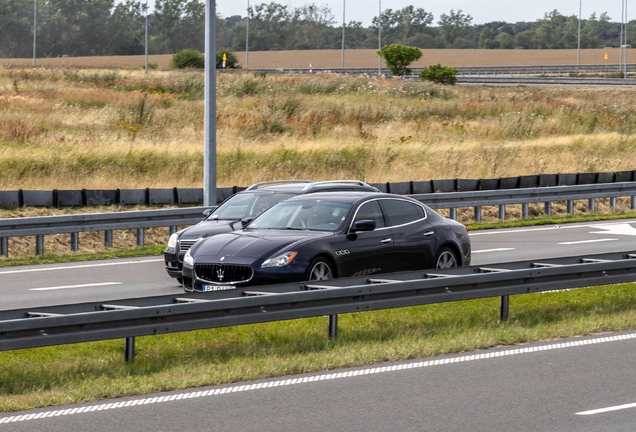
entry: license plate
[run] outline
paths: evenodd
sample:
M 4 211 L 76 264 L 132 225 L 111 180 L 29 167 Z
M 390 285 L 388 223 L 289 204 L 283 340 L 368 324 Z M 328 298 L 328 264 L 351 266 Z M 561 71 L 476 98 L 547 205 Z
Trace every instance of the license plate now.
M 202 285 L 202 289 L 204 292 L 207 291 L 214 291 L 231 290 L 236 289 L 236 286 L 228 286 L 208 285 Z

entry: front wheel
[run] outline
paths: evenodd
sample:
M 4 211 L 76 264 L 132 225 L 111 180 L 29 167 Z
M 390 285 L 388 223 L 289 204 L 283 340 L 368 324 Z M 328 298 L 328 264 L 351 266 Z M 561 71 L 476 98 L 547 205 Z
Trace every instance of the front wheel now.
M 332 279 L 335 277 L 330 265 L 324 258 L 315 258 L 310 264 L 308 268 L 307 280 L 312 281 L 327 280 Z
M 448 247 L 444 247 L 439 252 L 435 261 L 435 269 L 446 269 L 456 267 L 458 266 L 458 262 L 457 258 L 452 250 Z

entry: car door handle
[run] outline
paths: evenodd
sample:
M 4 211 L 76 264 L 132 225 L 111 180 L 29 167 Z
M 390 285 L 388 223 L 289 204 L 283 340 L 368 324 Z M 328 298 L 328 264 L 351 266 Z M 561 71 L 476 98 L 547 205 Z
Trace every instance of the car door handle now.
M 381 243 L 388 243 L 392 241 L 392 239 L 391 238 L 388 238 L 381 240 L 380 244 Z
M 428 236 L 426 237 L 434 235 L 434 231 L 428 231 L 424 233 L 423 232 L 423 236 Z

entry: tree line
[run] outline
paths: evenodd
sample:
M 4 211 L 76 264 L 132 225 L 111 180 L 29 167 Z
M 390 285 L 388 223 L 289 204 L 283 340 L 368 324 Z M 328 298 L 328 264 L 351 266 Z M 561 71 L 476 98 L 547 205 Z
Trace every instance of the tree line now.
M 565 49 L 577 47 L 578 19 L 575 15 L 563 15 L 555 9 L 536 21 L 510 23 L 499 21 L 473 25 L 471 15 L 459 10 L 441 14 L 437 19 L 422 8 L 408 6 L 399 10 L 387 9 L 373 19 L 371 26 L 364 27 L 360 21 L 350 21 L 345 24 L 345 45 L 347 49 L 378 48 L 378 27 L 382 34 L 382 45 L 399 44 L 427 49 L 433 48 L 486 49 Z M 124 55 L 144 54 L 145 34 L 145 2 L 130 0 L 117 4 L 112 0 L 35 0 L 37 4 L 37 57 Z M 337 49 L 341 47 L 342 28 L 329 7 L 310 4 L 296 8 L 277 3 L 260 3 L 249 9 L 249 49 L 254 51 L 283 50 Z M 153 11 L 148 14 L 148 54 L 170 54 L 189 48 L 204 51 L 205 3 L 199 0 L 157 0 Z M 33 0 L 0 0 L 0 58 L 31 57 L 33 48 Z M 612 21 L 606 12 L 599 15 L 593 14 L 581 22 L 581 48 L 619 47 L 620 24 Z M 239 15 L 226 17 L 216 16 L 217 46 L 239 51 L 245 50 L 247 19 Z M 628 23 L 628 44 L 636 33 L 636 20 Z

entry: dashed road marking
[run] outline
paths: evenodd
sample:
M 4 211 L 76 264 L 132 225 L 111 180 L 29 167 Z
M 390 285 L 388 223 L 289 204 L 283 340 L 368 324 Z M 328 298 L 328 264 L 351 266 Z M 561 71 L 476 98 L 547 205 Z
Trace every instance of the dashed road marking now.
M 162 257 L 161 259 L 155 259 L 139 260 L 119 262 L 113 262 L 94 264 L 90 264 L 71 266 L 49 267 L 18 270 L 2 271 L 0 275 L 5 274 L 25 273 L 32 272 L 41 272 L 45 271 L 66 270 L 71 269 L 90 268 L 97 267 L 114 266 L 121 265 L 138 264 L 158 262 L 165 261 Z
M 543 345 L 505 350 L 447 358 L 371 368 L 310 376 L 251 384 L 245 384 L 202 391 L 193 391 L 184 393 L 116 402 L 106 403 L 73 408 L 18 415 L 0 418 L 0 424 L 27 421 L 69 415 L 83 414 L 89 412 L 123 408 L 141 405 L 167 402 L 195 398 L 229 394 L 238 392 L 258 390 L 277 387 L 356 377 L 368 375 L 451 364 L 525 354 L 604 343 L 636 339 L 636 333 L 602 337 Z M 590 413 L 594 412 L 584 412 L 578 414 Z
M 485 253 L 492 252 L 507 251 L 514 250 L 514 248 L 497 248 L 493 249 L 490 249 L 473 251 L 471 252 L 472 254 Z
M 618 239 L 596 239 L 592 240 L 575 241 L 571 242 L 565 242 L 557 243 L 560 245 L 569 245 L 580 244 L 593 243 L 600 242 L 615 241 Z
M 105 282 L 101 283 L 95 283 L 87 284 L 71 285 L 51 287 L 32 288 L 28 290 L 43 291 L 49 290 L 68 289 L 74 288 L 95 287 L 104 286 L 117 285 L 121 285 L 123 282 Z
M 631 404 L 627 404 L 616 406 L 598 409 L 586 411 L 576 413 L 576 415 L 590 415 L 608 412 L 626 409 L 634 408 L 636 407 L 636 403 L 629 403 Z

